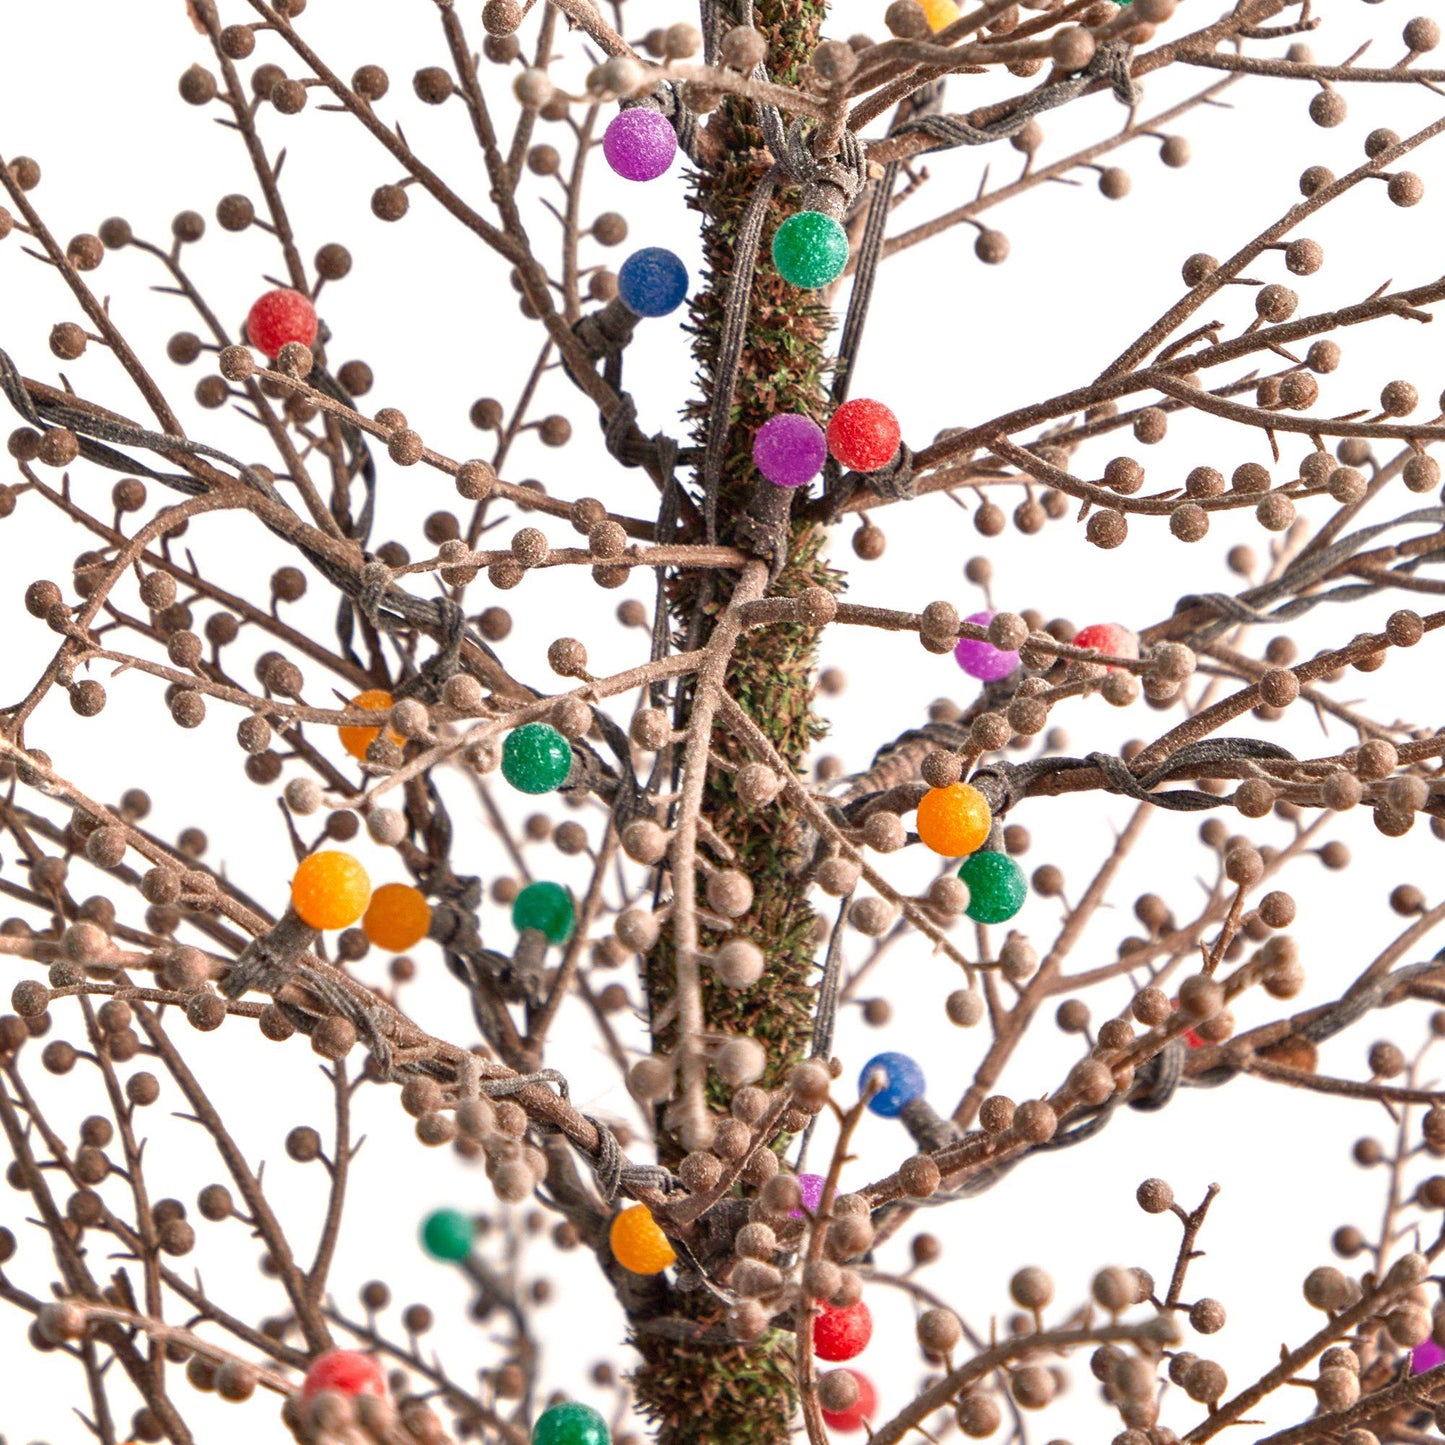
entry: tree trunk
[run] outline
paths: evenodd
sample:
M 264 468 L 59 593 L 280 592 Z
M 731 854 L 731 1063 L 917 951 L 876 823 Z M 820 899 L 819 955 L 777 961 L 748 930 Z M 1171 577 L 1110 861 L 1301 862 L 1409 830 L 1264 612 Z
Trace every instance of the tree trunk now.
M 757 943 L 767 959 L 764 977 L 750 990 L 729 991 L 704 972 L 705 1019 L 709 1031 L 751 1036 L 768 1050 L 763 1086 L 776 1085 L 808 1050 L 815 980 L 815 914 L 789 869 L 798 863 L 803 834 L 795 814 L 779 802 L 751 810 L 738 803 L 729 774 L 716 769 L 707 782 L 703 813 L 755 887 L 754 904 L 738 929 Z M 772 1332 L 756 1345 L 741 1347 L 724 1339 L 721 1304 L 706 1291 L 674 1293 L 669 1307 L 677 1325 L 685 1321 L 709 1337 L 682 1341 L 677 1328 L 653 1335 L 641 1321 L 633 1339 L 645 1359 L 635 1378 L 639 1407 L 653 1420 L 659 1445 L 784 1445 L 791 1434 L 796 1405 L 789 1332 Z M 761 424 L 779 412 L 800 412 L 824 419 L 824 346 L 831 318 L 813 295 L 784 283 L 770 264 L 771 237 L 778 223 L 799 206 L 797 189 L 784 186 L 774 195 L 762 238 L 717 507 L 719 534 L 725 541 L 746 506 L 757 476 L 751 462 L 751 439 Z M 722 158 L 696 177 L 690 204 L 701 213 L 706 275 L 693 307 L 701 397 L 692 408 L 696 440 L 703 446 L 736 239 L 744 212 L 769 161 L 749 105 L 728 103 L 707 119 L 708 142 Z M 790 765 L 798 766 L 823 728 L 813 709 L 817 632 L 791 625 L 744 633 L 729 669 L 728 692 L 766 733 Z M 768 42 L 768 75 L 790 83 L 815 46 L 826 6 L 819 0 L 763 0 L 753 7 L 753 23 Z M 788 561 L 773 591 L 788 596 L 813 585 L 837 586 L 819 555 L 825 536 L 814 524 L 792 524 Z M 704 616 L 690 645 L 700 645 L 737 578 L 717 575 L 709 597 L 697 573 L 675 579 L 671 594 L 677 627 L 687 632 L 701 606 Z M 670 1000 L 675 983 L 671 939 L 666 938 L 646 961 L 645 982 L 654 1015 Z M 731 737 L 717 729 L 714 751 L 745 763 Z M 654 1035 L 658 1052 L 670 1052 L 676 1039 L 671 1025 Z M 720 1112 L 726 1110 L 727 1092 L 718 1087 L 709 1101 Z M 723 5 L 724 28 L 747 18 Z M 705 948 L 721 941 L 704 933 Z M 672 1164 L 684 1151 L 674 1142 Z

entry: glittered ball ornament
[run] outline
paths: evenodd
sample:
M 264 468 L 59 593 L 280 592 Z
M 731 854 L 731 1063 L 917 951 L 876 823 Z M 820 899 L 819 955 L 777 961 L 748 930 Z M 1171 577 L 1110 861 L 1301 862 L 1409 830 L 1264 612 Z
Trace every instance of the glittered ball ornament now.
M 350 854 L 335 850 L 321 850 L 303 859 L 297 867 L 291 885 L 291 902 L 293 910 L 309 927 L 322 931 L 347 928 L 356 923 L 365 913 L 371 897 L 370 879 L 363 865 Z
M 1411 1374 L 1417 1375 L 1445 1364 L 1445 1350 L 1431 1338 L 1413 1348 L 1411 1355 Z
M 353 1350 L 333 1349 L 319 1354 L 309 1367 L 301 1387 L 302 1399 L 309 1399 L 322 1392 L 331 1392 L 350 1397 L 367 1394 L 385 1399 L 386 1387 L 384 1374 L 378 1362 L 371 1356 Z
M 399 953 L 413 947 L 427 936 L 431 920 L 431 909 L 424 895 L 416 888 L 406 884 L 390 883 L 376 888 L 362 920 L 363 929 L 371 944 L 391 952 Z
M 663 175 L 670 167 L 677 151 L 676 135 L 670 122 L 658 112 L 644 107 L 633 106 L 620 111 L 607 126 L 603 138 L 604 156 L 611 169 L 622 178 L 637 182 L 651 181 Z
M 1186 1028 L 1180 1036 L 1184 1039 L 1187 1048 L 1191 1050 L 1206 1047 L 1206 1042 L 1197 1034 L 1193 1028 Z M 1171 1011 L 1177 1012 L 1179 1006 L 1177 998 L 1170 1001 Z
M 926 1086 L 923 1070 L 912 1057 L 898 1052 L 885 1052 L 875 1056 L 866 1063 L 859 1075 L 859 1088 L 861 1093 L 868 1085 L 871 1077 L 876 1074 L 883 1075 L 883 1085 L 869 1100 L 867 1107 L 875 1115 L 886 1118 L 896 1118 L 907 1104 L 924 1095 Z
M 876 1390 L 869 1378 L 860 1372 L 850 1368 L 846 1372 L 853 1377 L 858 1387 L 858 1397 L 853 1406 L 844 1411 L 829 1411 L 825 1409 L 821 1411 L 824 1422 L 830 1429 L 842 1432 L 855 1432 L 862 1429 L 865 1421 L 871 1421 L 877 1409 L 878 1400 Z
M 675 253 L 663 247 L 648 247 L 635 252 L 624 261 L 617 274 L 618 295 L 624 304 L 639 317 L 655 318 L 667 315 L 678 308 L 686 298 L 689 281 L 686 266 Z
M 805 1173 L 795 1176 L 800 1191 L 802 1208 L 789 1211 L 791 1218 L 804 1218 L 804 1210 L 816 1212 L 820 1205 L 826 1181 L 824 1176 L 811 1173 Z
M 593 1408 L 578 1402 L 566 1402 L 550 1407 L 538 1417 L 533 1427 L 531 1437 L 532 1445 L 610 1445 L 610 1433 L 602 1415 Z
M 609 1236 L 613 1255 L 624 1268 L 635 1274 L 650 1275 L 660 1273 L 676 1261 L 676 1255 L 670 1243 L 646 1206 L 639 1204 L 624 1209 L 613 1218 Z
M 827 442 L 833 456 L 842 467 L 865 473 L 878 470 L 891 463 L 899 451 L 901 431 L 897 418 L 888 406 L 875 400 L 861 398 L 844 402 L 834 413 L 828 425 Z
M 999 649 L 983 639 L 960 638 L 954 649 L 954 657 L 959 667 L 968 675 L 980 681 L 997 681 L 1009 675 L 1020 665 L 1018 651 Z M 995 614 L 989 610 L 969 615 L 965 620 L 970 623 L 986 627 Z
M 992 851 L 978 851 L 965 860 L 956 874 L 969 888 L 970 898 L 966 913 L 975 923 L 998 924 L 1010 920 L 1019 912 L 1027 898 L 1028 884 L 1023 871 L 1015 861 L 1006 854 Z
M 920 800 L 917 810 L 917 831 L 920 838 L 931 850 L 945 857 L 961 857 L 979 850 L 987 839 L 992 825 L 992 810 L 983 795 L 970 784 L 959 782 L 946 787 L 932 788 Z
M 575 921 L 575 907 L 570 893 L 563 886 L 551 881 L 540 881 L 528 885 L 521 890 L 514 901 L 512 911 L 512 923 L 519 933 L 527 929 L 538 929 L 554 944 L 564 944 L 572 933 Z
M 823 430 L 808 416 L 797 413 L 781 413 L 772 417 L 760 427 L 753 440 L 753 461 L 758 471 L 769 482 L 784 488 L 795 488 L 811 482 L 821 471 L 827 455 L 827 441 Z
M 248 314 L 245 325 L 246 339 L 274 362 L 285 344 L 295 342 L 310 347 L 316 340 L 319 325 L 316 310 L 309 298 L 295 290 L 280 288 L 264 294 L 255 301 Z
M 1106 655 L 1134 659 L 1139 658 L 1139 645 L 1137 636 L 1129 629 L 1115 623 L 1095 623 L 1083 628 L 1073 637 L 1071 645 L 1081 648 L 1093 648 Z M 1118 671 L 1117 666 L 1110 665 L 1108 671 Z
M 555 790 L 566 780 L 572 764 L 572 749 L 563 734 L 549 724 L 532 722 L 522 725 L 507 735 L 502 748 L 501 770 L 506 781 L 523 793 L 538 795 Z
M 847 263 L 849 252 L 847 234 L 840 222 L 822 212 L 800 211 L 785 219 L 774 234 L 772 254 L 775 267 L 785 281 L 802 289 L 813 290 L 826 286 L 841 275 Z
M 954 0 L 919 0 L 932 31 L 937 32 L 945 28 L 959 18 L 960 10 Z
M 871 1339 L 872 1325 L 871 1314 L 866 1303 L 860 1300 L 844 1308 L 825 1307 L 822 1313 L 814 1319 L 813 1330 L 814 1353 L 818 1358 L 830 1362 L 841 1362 L 854 1358 L 864 1350 Z
M 359 760 L 365 760 L 369 746 L 380 734 L 382 729 L 379 725 L 374 727 L 366 726 L 342 726 L 337 729 L 339 740 L 350 755 Z M 367 689 L 350 700 L 349 708 L 379 713 L 378 723 L 384 723 L 393 703 L 393 696 L 389 691 L 382 689 Z M 398 746 L 403 746 L 405 739 L 388 728 L 388 739 Z
M 456 1209 L 438 1209 L 427 1215 L 421 1227 L 421 1240 L 425 1251 L 435 1259 L 456 1262 L 466 1259 L 471 1250 L 474 1231 L 472 1221 L 467 1215 Z

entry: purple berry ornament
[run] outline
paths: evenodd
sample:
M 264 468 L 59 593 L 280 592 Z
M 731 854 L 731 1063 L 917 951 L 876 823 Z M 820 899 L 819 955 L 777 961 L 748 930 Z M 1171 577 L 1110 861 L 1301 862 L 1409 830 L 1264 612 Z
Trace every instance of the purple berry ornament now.
M 641 106 L 634 106 L 619 112 L 607 126 L 603 139 L 604 156 L 612 170 L 624 179 L 640 182 L 651 181 L 663 175 L 671 165 L 677 149 L 676 135 L 669 121 L 658 112 Z
M 802 414 L 783 413 L 771 417 L 756 433 L 753 444 L 753 460 L 758 471 L 770 482 L 780 487 L 793 488 L 805 485 L 820 473 L 827 454 L 826 434 L 812 419 Z
M 985 641 L 961 637 L 954 649 L 955 661 L 965 673 L 979 681 L 993 681 L 1002 679 L 1012 673 L 1019 665 L 1019 652 L 999 649 Z M 970 615 L 965 621 L 986 627 L 995 614 L 989 610 Z
M 824 1176 L 811 1173 L 804 1173 L 797 1176 L 796 1181 L 799 1186 L 803 1208 L 790 1210 L 790 1218 L 804 1218 L 804 1209 L 815 1213 L 820 1205 L 826 1181 Z

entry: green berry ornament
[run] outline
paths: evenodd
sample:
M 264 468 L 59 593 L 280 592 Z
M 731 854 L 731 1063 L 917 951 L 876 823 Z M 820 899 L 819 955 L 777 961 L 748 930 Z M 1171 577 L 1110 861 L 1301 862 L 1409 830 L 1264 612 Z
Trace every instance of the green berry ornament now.
M 421 1231 L 422 1243 L 427 1253 L 439 1260 L 459 1262 L 470 1254 L 473 1238 L 473 1227 L 471 1219 L 460 1211 L 446 1208 L 433 1211 L 424 1220 Z
M 565 737 L 551 725 L 539 722 L 530 722 L 512 731 L 503 742 L 501 768 L 506 781 L 523 793 L 535 795 L 553 791 L 565 781 L 571 768 L 572 750 Z
M 1014 860 L 1003 853 L 991 851 L 979 851 L 967 858 L 959 869 L 957 875 L 969 888 L 970 896 L 967 915 L 972 921 L 988 924 L 1002 923 L 1011 919 L 1020 911 L 1027 897 L 1028 885 L 1022 870 Z
M 519 934 L 528 928 L 542 931 L 552 943 L 561 945 L 566 942 L 572 933 L 575 921 L 575 909 L 571 895 L 564 887 L 554 882 L 542 881 L 525 886 L 518 894 L 512 907 L 512 921 Z
M 815 290 L 827 285 L 841 275 L 847 263 L 849 252 L 847 234 L 841 223 L 820 211 L 800 211 L 784 220 L 775 233 L 772 248 L 774 264 L 784 280 L 802 289 Z
M 576 1402 L 566 1402 L 550 1407 L 539 1416 L 532 1430 L 532 1445 L 610 1445 L 610 1432 L 601 1414 L 587 1405 Z

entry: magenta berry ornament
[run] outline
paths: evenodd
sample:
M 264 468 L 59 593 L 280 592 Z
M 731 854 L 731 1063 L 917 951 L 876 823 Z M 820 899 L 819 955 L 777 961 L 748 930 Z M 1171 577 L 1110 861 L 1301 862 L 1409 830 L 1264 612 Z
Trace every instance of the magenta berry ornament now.
M 612 170 L 624 179 L 637 182 L 651 181 L 663 175 L 671 165 L 677 150 L 676 135 L 669 121 L 658 112 L 644 107 L 635 106 L 623 110 L 608 124 L 603 139 L 604 156 Z
M 753 444 L 753 460 L 758 471 L 770 482 L 780 487 L 793 488 L 804 486 L 819 474 L 828 454 L 825 432 L 810 417 L 796 413 L 781 413 L 770 418 L 756 433 Z
M 954 649 L 955 660 L 960 668 L 968 675 L 980 681 L 997 681 L 1011 674 L 1019 666 L 1019 655 L 1017 651 L 998 649 L 987 641 L 961 637 Z M 969 615 L 967 622 L 986 627 L 995 614 L 989 610 Z
M 816 1212 L 820 1205 L 826 1181 L 824 1176 L 811 1173 L 801 1173 L 797 1177 L 801 1198 L 802 1208 L 790 1211 L 790 1217 L 800 1219 L 804 1217 L 804 1210 Z

